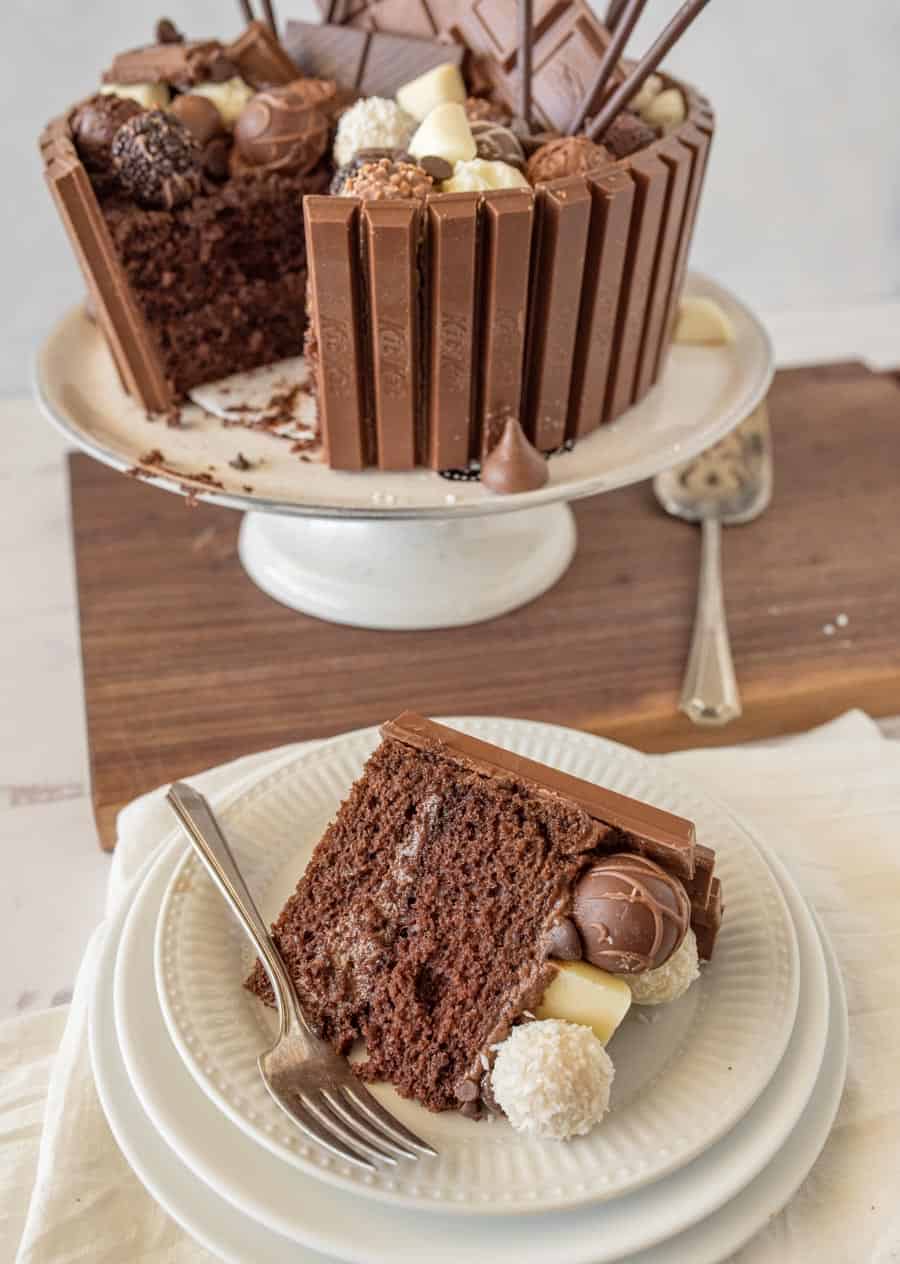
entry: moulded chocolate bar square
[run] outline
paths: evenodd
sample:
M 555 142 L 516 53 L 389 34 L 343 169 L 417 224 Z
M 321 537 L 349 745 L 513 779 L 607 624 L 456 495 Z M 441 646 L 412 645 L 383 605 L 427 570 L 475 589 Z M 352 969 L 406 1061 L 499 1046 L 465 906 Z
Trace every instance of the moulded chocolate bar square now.
M 226 55 L 238 68 L 244 80 L 253 86 L 286 84 L 297 77 L 297 68 L 281 44 L 264 23 L 258 20 L 250 23 L 242 34 L 225 48 Z
M 356 90 L 363 69 L 369 38 L 367 33 L 348 26 L 317 24 L 293 20 L 287 23 L 284 40 L 285 49 L 303 75 L 334 80 L 340 88 Z
M 609 42 L 609 34 L 591 12 L 571 5 L 561 20 L 554 23 L 535 45 L 532 92 L 534 108 L 546 124 L 561 132 L 566 132 L 591 86 L 599 61 Z

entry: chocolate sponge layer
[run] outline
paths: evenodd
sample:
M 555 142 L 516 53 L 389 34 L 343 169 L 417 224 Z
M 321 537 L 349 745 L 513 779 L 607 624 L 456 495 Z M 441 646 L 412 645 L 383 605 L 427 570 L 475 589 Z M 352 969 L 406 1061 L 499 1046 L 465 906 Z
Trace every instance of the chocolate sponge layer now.
M 455 1088 L 463 1078 L 480 1078 L 481 1053 L 506 1035 L 514 1019 L 538 1000 L 546 983 L 545 935 L 569 901 L 569 891 L 603 829 L 575 804 L 537 792 L 512 778 L 496 779 L 463 768 L 442 755 L 386 739 L 374 754 L 314 852 L 307 869 L 272 929 L 311 1023 L 343 1054 L 358 1037 L 366 1041 L 368 1059 L 359 1070 L 365 1079 L 391 1081 L 401 1093 L 437 1111 L 459 1106 Z M 273 999 L 259 963 L 247 985 L 269 1003 Z

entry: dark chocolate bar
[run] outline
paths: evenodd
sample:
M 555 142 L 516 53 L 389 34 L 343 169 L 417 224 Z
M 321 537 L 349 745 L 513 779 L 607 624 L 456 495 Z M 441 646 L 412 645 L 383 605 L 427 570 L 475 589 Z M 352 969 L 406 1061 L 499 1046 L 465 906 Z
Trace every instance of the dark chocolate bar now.
M 400 86 L 439 65 L 450 63 L 460 65 L 466 50 L 460 45 L 360 29 L 348 25 L 310 23 L 292 20 L 288 22 L 284 41 L 287 52 L 303 74 L 315 77 L 334 79 L 340 88 L 369 96 L 393 97 Z

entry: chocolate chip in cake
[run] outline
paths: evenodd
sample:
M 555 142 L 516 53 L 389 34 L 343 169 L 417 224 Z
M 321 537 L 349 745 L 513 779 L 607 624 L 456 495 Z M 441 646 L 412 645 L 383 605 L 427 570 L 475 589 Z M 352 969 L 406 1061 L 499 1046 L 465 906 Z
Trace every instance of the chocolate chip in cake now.
M 453 173 L 453 167 L 447 160 L 435 155 L 429 155 L 418 160 L 418 164 L 435 183 L 440 183 L 452 177 Z
M 151 110 L 137 115 L 121 126 L 114 136 L 111 149 L 112 161 L 122 187 L 143 205 L 169 209 L 187 202 L 201 189 L 200 150 L 189 130 L 176 118 L 159 110 Z

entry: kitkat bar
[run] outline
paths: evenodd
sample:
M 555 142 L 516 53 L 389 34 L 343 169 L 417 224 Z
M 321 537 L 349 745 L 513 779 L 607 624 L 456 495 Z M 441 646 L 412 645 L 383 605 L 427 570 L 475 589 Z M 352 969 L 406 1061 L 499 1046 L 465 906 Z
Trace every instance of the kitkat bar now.
M 636 155 L 629 160 L 628 166 L 635 183 L 635 195 L 622 295 L 620 299 L 611 377 L 604 412 L 604 420 L 615 419 L 631 405 L 641 350 L 643 331 L 650 296 L 655 258 L 670 177 L 670 168 L 655 156 L 651 148 Z
M 422 210 L 412 201 L 370 201 L 361 208 L 368 290 L 370 347 L 369 356 L 373 372 L 373 399 L 378 468 L 388 470 L 412 469 L 416 463 L 415 439 L 418 390 L 418 281 L 417 252 Z
M 198 74 L 203 78 L 203 68 L 224 55 L 221 45 L 216 41 L 191 41 L 155 44 L 123 52 L 115 57 L 109 69 L 103 76 L 105 82 L 124 84 L 153 83 L 188 84 L 199 81 Z
M 363 29 L 353 26 L 337 24 L 318 24 L 292 20 L 287 23 L 284 42 L 286 50 L 300 71 L 307 76 L 334 79 L 340 88 L 367 96 L 393 97 L 398 87 L 439 65 L 447 63 L 461 64 L 466 49 L 459 45 Z
M 242 34 L 225 48 L 225 56 L 237 66 L 244 81 L 255 87 L 283 85 L 297 78 L 297 68 L 280 43 L 265 23 L 257 20 L 250 23 Z
M 693 876 L 685 885 L 693 910 L 705 910 L 709 904 L 714 879 L 715 853 L 711 848 L 698 843 L 695 850 L 695 868 Z
M 713 878 L 709 902 L 704 910 L 693 910 L 691 925 L 696 937 L 699 956 L 701 960 L 709 960 L 712 956 L 715 943 L 724 916 L 724 906 L 721 883 L 718 878 Z
M 670 177 L 651 283 L 633 396 L 633 401 L 643 397 L 654 381 L 674 277 L 692 167 L 692 153 L 672 135 L 658 144 L 655 153 L 669 167 Z
M 436 469 L 463 468 L 469 463 L 473 409 L 473 381 L 479 369 L 475 356 L 476 277 L 479 212 L 479 196 L 470 192 L 429 197 L 427 204 L 427 272 L 429 280 L 426 301 L 426 359 L 428 378 L 425 421 L 428 438 L 425 463 Z
M 432 751 L 476 772 L 492 776 L 507 776 L 541 791 L 571 800 L 596 820 L 629 837 L 630 847 L 656 861 L 679 878 L 692 878 L 694 873 L 695 829 L 692 822 L 653 806 L 614 792 L 442 725 L 411 712 L 406 712 L 381 727 L 382 735 L 388 740 L 397 741 L 420 750 Z M 614 834 L 612 841 L 621 846 Z
M 362 301 L 357 283 L 360 257 L 359 228 L 360 203 L 357 199 L 308 195 L 303 202 L 311 300 L 318 341 L 318 401 L 320 425 L 328 462 L 334 469 L 359 470 L 371 463 L 366 391 L 367 367 L 364 355 Z
M 530 254 L 534 214 L 534 193 L 529 189 L 510 189 L 486 193 L 482 210 L 481 284 L 479 290 L 482 313 L 479 363 L 481 387 L 478 409 L 480 435 L 476 455 L 485 456 L 498 440 L 508 413 L 520 415 L 528 296 Z
M 580 308 L 583 271 L 590 224 L 592 199 L 584 177 L 576 176 L 537 187 L 536 244 L 531 282 L 531 321 L 526 359 L 525 431 L 540 452 L 558 448 L 565 440 L 570 388 Z
M 72 142 L 67 117 L 60 117 L 49 124 L 42 135 L 40 142 L 46 180 L 79 262 L 100 323 L 124 386 L 151 413 L 168 411 L 174 404 L 173 392 L 165 376 L 159 351 L 133 294 L 111 238 L 91 183 Z
M 626 256 L 634 195 L 634 183 L 626 171 L 617 168 L 609 172 L 586 177 L 592 200 L 591 222 L 586 254 L 581 311 L 579 319 L 569 403 L 566 438 L 577 439 L 601 424 L 614 341 L 616 316 Z

